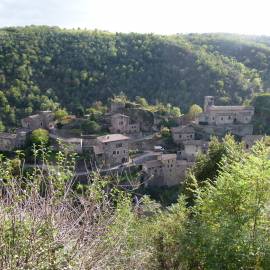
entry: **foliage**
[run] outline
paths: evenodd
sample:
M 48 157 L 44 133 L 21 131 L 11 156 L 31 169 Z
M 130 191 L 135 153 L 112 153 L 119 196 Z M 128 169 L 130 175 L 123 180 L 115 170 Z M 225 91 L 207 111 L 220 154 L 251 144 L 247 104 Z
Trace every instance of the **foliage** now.
M 0 156 L 0 182 L 1 186 L 0 205 L 0 244 L 1 248 L 0 257 L 0 269 L 114 269 L 145 269 L 153 264 L 151 260 L 152 253 L 150 246 L 152 239 L 152 224 L 149 217 L 139 216 L 139 211 L 155 214 L 159 208 L 147 198 L 142 198 L 134 210 L 131 198 L 126 192 L 120 190 L 115 179 L 114 184 L 112 177 L 105 177 L 101 178 L 99 174 L 95 173 L 86 176 L 92 184 L 88 186 L 74 183 L 75 163 L 74 156 L 58 152 L 55 163 L 50 163 L 47 158 L 48 154 L 46 149 L 42 147 L 33 150 L 35 157 L 42 155 L 43 164 L 34 166 L 30 170 L 23 167 L 24 161 L 22 155 L 15 162 Z
M 49 132 L 47 130 L 39 128 L 39 129 L 34 130 L 31 135 L 31 142 L 34 144 L 39 145 L 43 144 L 44 145 L 48 144 L 49 140 Z
M 96 101 L 96 102 L 92 104 L 92 106 L 87 109 L 86 112 L 88 113 L 91 120 L 96 121 L 100 119 L 107 111 L 107 107 L 102 104 L 102 102 L 98 101 Z
M 203 112 L 202 108 L 198 105 L 197 104 L 193 104 L 189 109 L 188 114 L 188 118 L 191 120 L 195 120 L 197 116 Z
M 221 162 L 222 168 L 218 176 L 215 185 L 207 185 L 207 187 L 199 190 L 195 206 L 191 209 L 193 217 L 188 223 L 188 230 L 185 249 L 188 265 L 197 265 L 197 269 L 203 267 L 203 269 L 267 269 L 269 265 L 269 250 L 270 240 L 268 232 L 269 228 L 269 212 L 270 192 L 269 179 L 270 171 L 269 150 L 259 143 L 253 149 L 251 154 L 244 154 L 235 150 L 233 154 L 234 160 L 230 163 L 225 156 Z
M 1 184 L 0 205 L 0 269 L 7 269 L 160 269 L 268 269 L 270 256 L 269 217 L 270 189 L 269 180 L 270 170 L 269 149 L 260 141 L 248 152 L 243 152 L 241 147 L 233 141 L 231 137 L 226 137 L 226 151 L 218 162 L 221 144 L 213 140 L 211 148 L 213 161 L 220 163 L 219 169 L 202 185 L 198 185 L 194 205 L 187 207 L 185 197 L 181 196 L 176 203 L 167 208 L 162 208 L 147 197 L 138 198 L 118 185 L 118 180 L 111 175 L 101 177 L 98 173 L 92 173 L 87 176 L 88 185 L 74 183 L 75 169 L 75 157 L 58 152 L 54 163 L 50 163 L 47 158 L 48 154 L 42 147 L 33 150 L 34 157 L 42 155 L 43 164 L 29 169 L 23 167 L 24 159 L 21 154 L 13 161 L 0 156 L 0 180 Z
M 125 102 L 125 96 L 133 100 L 137 96 L 147 99 L 150 104 L 169 103 L 186 111 L 194 102 L 202 105 L 204 95 L 213 95 L 217 97 L 217 101 L 224 104 L 240 104 L 250 99 L 253 94 L 261 92 L 264 83 L 269 85 L 269 44 L 259 40 L 255 41 L 230 39 L 221 35 L 191 35 L 161 36 L 150 34 L 127 34 L 80 30 L 66 30 L 55 27 L 37 26 L 2 28 L 0 32 L 1 45 L 0 50 L 0 117 L 6 127 L 19 125 L 21 118 L 40 110 L 51 110 L 56 111 L 59 106 L 74 114 L 80 116 L 97 100 L 104 102 L 111 98 Z M 173 109 L 172 113 L 178 116 L 180 111 Z M 142 107 L 147 105 L 144 101 L 140 100 Z
M 55 111 L 55 116 L 56 120 L 60 121 L 60 122 L 64 120 L 65 120 L 68 115 L 67 111 L 64 109 L 57 109 L 59 110 Z
M 255 95 L 251 102 L 255 109 L 254 124 L 254 133 L 257 134 L 270 134 L 270 129 L 269 125 L 270 117 L 270 94 L 268 93 L 263 93 L 265 94 Z
M 88 120 L 83 122 L 81 127 L 83 131 L 84 132 L 89 134 L 93 134 L 97 133 L 101 130 L 101 126 L 96 122 L 91 120 Z
M 196 196 L 198 187 L 203 187 L 207 181 L 214 182 L 216 179 L 220 171 L 220 163 L 222 159 L 226 157 L 228 162 L 234 159 L 232 155 L 236 149 L 241 153 L 244 151 L 242 145 L 238 143 L 234 140 L 234 137 L 230 135 L 226 135 L 220 142 L 216 137 L 212 137 L 212 138 L 209 144 L 208 152 L 205 154 L 200 154 L 197 158 L 195 164 L 189 171 L 186 177 L 184 184 L 184 193 L 188 199 L 189 203 L 193 203 L 193 201 Z
M 166 138 L 171 136 L 171 133 L 169 128 L 165 127 L 163 127 L 160 132 L 162 136 L 162 137 Z

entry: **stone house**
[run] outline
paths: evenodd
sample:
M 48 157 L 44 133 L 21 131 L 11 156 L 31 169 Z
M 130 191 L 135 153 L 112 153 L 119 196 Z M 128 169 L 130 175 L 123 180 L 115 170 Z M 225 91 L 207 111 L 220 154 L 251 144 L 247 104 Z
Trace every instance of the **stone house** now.
M 197 123 L 203 125 L 228 125 L 243 124 L 247 124 L 251 123 L 253 115 L 254 115 L 254 107 L 250 106 L 218 106 L 214 105 L 214 97 L 212 96 L 207 96 L 205 97 L 204 106 L 204 111 L 202 114 L 201 113 L 196 121 Z
M 21 121 L 22 127 L 28 129 L 32 131 L 33 130 L 40 128 L 47 129 L 49 130 L 54 128 L 54 113 L 53 113 L 50 111 L 42 111 L 37 114 L 33 115 L 32 115 L 22 119 Z
M 131 123 L 130 118 L 129 116 L 122 114 L 118 113 L 111 116 L 111 124 L 110 131 L 113 133 L 119 133 L 126 134 L 139 133 L 140 131 L 140 125 L 137 123 Z
M 144 182 L 145 186 L 173 186 L 181 183 L 184 179 L 187 169 L 192 166 L 193 162 L 189 162 L 186 160 L 178 160 L 176 154 L 162 154 L 156 158 L 158 159 L 147 161 L 142 165 L 142 170 L 144 174 Z
M 129 161 L 129 137 L 125 136 L 121 134 L 112 134 L 108 135 L 102 136 L 97 137 L 97 142 L 95 146 L 94 147 L 94 152 L 98 165 L 101 167 L 109 168 Z
M 242 143 L 243 141 L 245 150 L 250 150 L 255 143 L 256 145 L 256 142 L 264 139 L 266 137 L 262 135 L 247 135 L 242 138 Z
M 184 149 L 178 152 L 179 158 L 185 160 L 192 161 L 190 162 L 195 161 L 197 155 L 203 153 L 207 153 L 208 149 L 209 142 L 208 141 L 200 140 L 189 140 L 183 142 L 184 148 Z
M 181 126 L 177 127 L 172 127 L 171 130 L 172 136 L 174 143 L 179 144 L 183 143 L 185 141 L 190 140 L 194 140 L 195 138 L 195 131 L 193 127 L 191 126 Z
M 23 131 L 17 131 L 17 133 L 11 133 L 1 132 L 0 135 L 0 151 L 11 151 L 17 148 L 23 147 L 25 144 L 26 140 L 27 132 Z

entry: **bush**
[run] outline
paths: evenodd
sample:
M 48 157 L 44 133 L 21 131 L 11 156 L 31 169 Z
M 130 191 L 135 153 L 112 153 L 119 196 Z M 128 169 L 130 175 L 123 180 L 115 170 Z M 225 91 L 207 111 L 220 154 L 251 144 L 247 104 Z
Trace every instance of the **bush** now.
M 49 132 L 47 130 L 39 128 L 39 129 L 34 130 L 31 135 L 31 141 L 33 144 L 40 145 L 42 144 L 47 145 L 49 141 Z

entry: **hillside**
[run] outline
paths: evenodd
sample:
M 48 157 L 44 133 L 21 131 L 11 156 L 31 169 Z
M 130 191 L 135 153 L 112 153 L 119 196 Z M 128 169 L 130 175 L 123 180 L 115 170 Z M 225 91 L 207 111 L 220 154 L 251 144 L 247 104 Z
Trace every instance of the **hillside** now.
M 10 126 L 18 124 L 20 118 L 41 109 L 55 109 L 59 107 L 65 107 L 72 113 L 81 113 L 97 99 L 106 102 L 107 98 L 122 92 L 132 99 L 138 96 L 143 96 L 152 103 L 158 101 L 167 102 L 179 106 L 184 113 L 192 103 L 202 104 L 204 95 L 214 95 L 218 97 L 218 102 L 224 104 L 240 104 L 251 98 L 254 94 L 270 87 L 269 75 L 270 71 L 270 46 L 267 42 L 267 38 L 258 39 L 228 35 L 191 35 L 161 36 L 150 34 L 127 34 L 80 30 L 64 30 L 56 27 L 36 26 L 21 28 L 4 28 L 0 30 L 0 118 L 5 125 Z

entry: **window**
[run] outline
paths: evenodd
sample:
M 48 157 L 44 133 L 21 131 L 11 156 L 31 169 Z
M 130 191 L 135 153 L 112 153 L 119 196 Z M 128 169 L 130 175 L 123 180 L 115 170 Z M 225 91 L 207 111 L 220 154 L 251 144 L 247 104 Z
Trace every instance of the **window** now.
M 123 144 L 122 143 L 118 143 L 117 145 L 116 143 L 116 148 L 119 148 L 123 146 Z
M 113 151 L 113 155 L 117 154 L 116 153 L 116 151 Z
M 179 138 L 182 138 L 182 135 L 180 133 Z
M 119 151 L 117 151 L 117 155 L 119 155 Z

